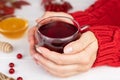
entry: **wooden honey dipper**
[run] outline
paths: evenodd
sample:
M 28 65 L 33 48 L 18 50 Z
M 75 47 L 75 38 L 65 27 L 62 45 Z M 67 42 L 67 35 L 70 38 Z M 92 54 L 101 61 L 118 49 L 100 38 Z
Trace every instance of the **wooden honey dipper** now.
M 16 80 L 12 78 L 5 75 L 6 74 L 0 73 L 0 80 Z
M 4 42 L 0 41 L 0 51 L 7 53 L 8 53 L 13 51 L 13 47 L 10 43 L 6 42 Z

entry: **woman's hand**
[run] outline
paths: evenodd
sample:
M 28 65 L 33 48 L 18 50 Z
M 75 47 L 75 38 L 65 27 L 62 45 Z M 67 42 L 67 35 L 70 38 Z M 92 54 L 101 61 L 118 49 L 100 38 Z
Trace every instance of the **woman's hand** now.
M 48 49 L 44 47 L 37 47 L 36 50 L 34 46 L 36 43 L 34 36 L 35 27 L 31 28 L 33 29 L 30 29 L 29 33 L 29 37 L 30 49 L 31 54 L 35 60 L 38 65 L 40 65 L 47 71 L 53 75 L 60 77 L 66 77 L 81 73 L 86 71 L 90 69 L 94 63 L 95 62 L 98 48 L 98 44 L 97 40 L 95 36 L 91 31 L 86 31 L 88 32 L 83 33 L 79 39 L 70 43 L 64 47 L 64 52 L 65 53 L 61 54 L 57 52 L 51 51 Z M 57 15 L 61 15 L 62 17 L 62 14 L 64 14 L 68 17 L 67 15 L 71 16 L 69 14 L 63 13 L 61 14 L 62 13 L 48 12 L 42 17 L 42 19 L 49 16 Z M 42 20 L 40 19 L 36 20 L 38 21 Z M 50 14 L 52 13 L 52 15 Z

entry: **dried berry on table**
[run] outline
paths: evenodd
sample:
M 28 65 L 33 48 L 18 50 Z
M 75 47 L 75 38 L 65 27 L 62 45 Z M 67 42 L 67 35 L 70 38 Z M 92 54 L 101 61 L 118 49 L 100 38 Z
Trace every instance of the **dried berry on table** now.
M 22 59 L 23 55 L 20 53 L 18 53 L 17 56 L 18 59 Z
M 15 64 L 11 62 L 10 64 L 9 62 L 9 67 L 11 67 L 11 68 L 15 66 Z
M 9 71 L 10 74 L 14 74 L 15 72 L 16 71 L 12 68 L 10 68 Z
M 13 47 L 10 43 L 6 42 L 1 42 L 0 40 L 0 51 L 2 51 L 6 53 L 9 53 L 13 51 Z
M 18 77 L 17 80 L 23 80 L 23 78 L 22 77 Z

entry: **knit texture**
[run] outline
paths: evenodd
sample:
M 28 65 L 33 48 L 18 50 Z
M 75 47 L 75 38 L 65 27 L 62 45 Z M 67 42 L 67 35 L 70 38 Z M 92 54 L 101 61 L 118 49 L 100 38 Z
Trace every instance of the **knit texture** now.
M 97 58 L 93 66 L 100 66 L 104 65 L 115 66 L 117 67 L 120 66 L 120 28 L 116 26 L 112 26 L 106 25 L 104 26 L 93 26 L 89 29 L 93 32 L 94 32 L 97 38 L 99 43 L 99 47 L 98 51 Z
M 76 20 L 78 21 L 81 26 L 88 25 L 90 25 L 90 30 L 95 33 L 95 35 L 98 40 L 99 47 L 98 51 L 97 58 L 93 66 L 99 66 L 106 65 L 113 66 L 117 67 L 120 66 L 120 1 L 118 0 L 99 0 L 97 1 L 87 9 L 84 11 L 79 11 L 71 14 L 75 19 Z

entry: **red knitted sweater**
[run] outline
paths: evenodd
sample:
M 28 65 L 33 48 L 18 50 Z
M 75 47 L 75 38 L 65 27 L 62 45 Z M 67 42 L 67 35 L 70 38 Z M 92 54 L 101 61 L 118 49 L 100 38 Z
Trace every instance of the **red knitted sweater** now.
M 70 14 L 79 22 L 80 25 L 90 25 L 90 30 L 95 33 L 96 36 L 98 40 L 99 46 L 97 57 L 97 58 L 93 66 L 100 66 L 105 65 L 117 67 L 120 66 L 120 1 L 118 0 L 99 0 L 97 1 L 87 9 L 84 12 L 80 11 Z

